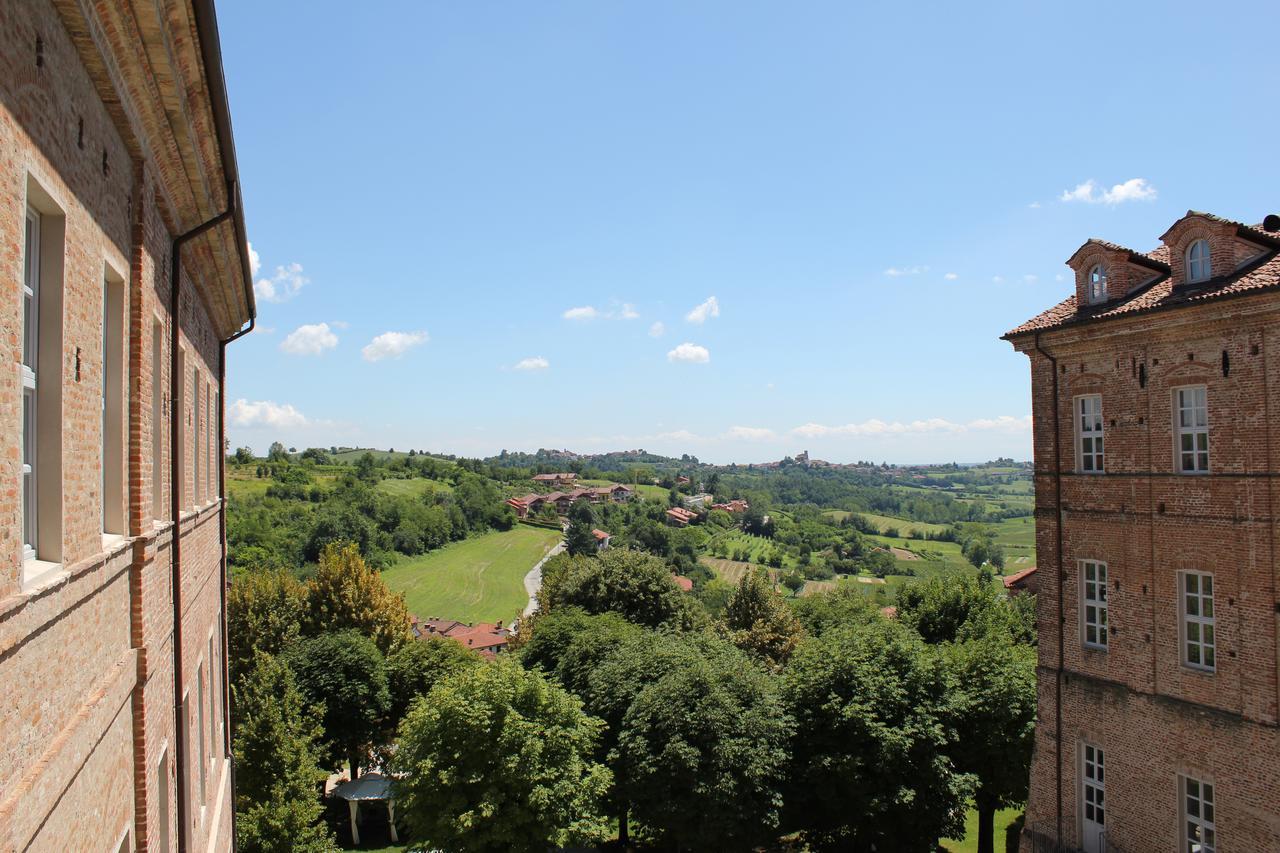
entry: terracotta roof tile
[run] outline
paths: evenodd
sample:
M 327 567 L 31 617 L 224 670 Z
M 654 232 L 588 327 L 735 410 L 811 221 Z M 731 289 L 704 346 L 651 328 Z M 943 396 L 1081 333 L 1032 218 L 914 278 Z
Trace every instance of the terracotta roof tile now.
M 1234 295 L 1271 290 L 1280 287 L 1280 252 L 1273 252 L 1229 274 L 1194 286 L 1174 287 L 1172 279 L 1166 276 L 1143 288 L 1139 289 L 1119 300 L 1105 303 L 1093 311 L 1079 312 L 1074 295 L 1006 333 L 1005 338 L 1077 324 L 1087 323 L 1180 305 L 1188 305 Z M 1162 245 L 1145 256 L 1155 261 L 1167 264 L 1168 248 Z M 1274 236 L 1257 233 L 1275 240 Z

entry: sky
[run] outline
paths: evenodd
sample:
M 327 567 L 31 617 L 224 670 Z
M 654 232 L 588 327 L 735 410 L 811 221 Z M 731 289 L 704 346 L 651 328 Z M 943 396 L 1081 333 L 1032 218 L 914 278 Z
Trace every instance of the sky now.
M 219 21 L 258 298 L 258 331 L 228 348 L 228 425 L 232 446 L 368 446 L 474 455 L 548 447 L 590 452 L 639 448 L 720 463 L 768 461 L 803 450 L 829 461 L 966 462 L 1031 455 L 1029 363 L 999 336 L 1071 292 L 1067 258 L 1090 236 L 1146 251 L 1189 208 L 1253 223 L 1280 209 L 1280 171 L 1274 167 L 1280 112 L 1269 107 L 1275 68 L 1274 4 L 1080 3 L 616 2 L 372 2 L 368 3 L 219 1 Z

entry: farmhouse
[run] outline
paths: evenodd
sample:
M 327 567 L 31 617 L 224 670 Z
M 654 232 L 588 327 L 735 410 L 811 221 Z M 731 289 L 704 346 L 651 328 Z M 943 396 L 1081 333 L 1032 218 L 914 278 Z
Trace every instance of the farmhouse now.
M 1011 594 L 1028 593 L 1033 594 L 1037 593 L 1037 568 L 1033 566 L 1002 578 L 1005 589 Z
M 632 487 L 620 484 L 613 484 L 609 486 L 590 488 L 581 488 L 566 492 L 557 491 L 544 494 L 532 493 L 520 497 L 507 499 L 506 503 L 515 510 L 519 518 L 524 519 L 536 514 L 547 504 L 554 505 L 559 515 L 566 515 L 574 502 L 585 499 L 595 504 L 606 502 L 623 503 L 631 500 L 635 493 Z
M 5 485 L 0 491 L 0 672 L 4 721 L 0 728 L 0 851 L 231 850 L 233 845 L 229 696 L 226 677 L 226 554 L 223 489 L 224 379 L 227 346 L 251 330 L 256 311 L 237 166 L 213 4 L 204 0 L 119 0 L 93 3 L 7 0 L 0 5 L 0 241 L 4 298 L 0 303 L 4 345 L 0 443 Z
M 602 552 L 606 550 L 610 547 L 611 539 L 611 535 L 604 531 L 594 528 L 592 532 L 597 541 L 597 548 L 598 552 Z
M 722 510 L 734 514 L 738 514 L 746 512 L 750 506 L 747 501 L 735 499 L 725 503 L 720 503 L 712 504 L 710 509 L 717 510 Z
M 1164 232 L 1156 249 L 1144 253 L 1091 238 L 1069 258 L 1075 289 L 1066 299 L 1004 336 L 1031 362 L 1036 519 L 1039 635 L 1038 720 L 1022 850 L 1280 850 L 1280 601 L 1275 543 L 1280 443 L 1276 415 L 1280 399 L 1280 216 L 1253 226 L 1191 211 Z
M 698 517 L 696 513 L 682 507 L 676 507 L 667 510 L 665 515 L 669 524 L 679 527 L 685 527 Z
M 683 502 L 686 507 L 693 508 L 701 508 L 708 504 L 714 500 L 714 496 L 707 493 L 699 493 L 685 498 Z
M 497 623 L 478 622 L 474 625 L 453 620 L 444 620 L 436 618 L 420 621 L 415 617 L 411 617 L 411 627 L 415 637 L 439 636 L 448 638 L 489 658 L 506 651 L 509 633 L 508 629 Z

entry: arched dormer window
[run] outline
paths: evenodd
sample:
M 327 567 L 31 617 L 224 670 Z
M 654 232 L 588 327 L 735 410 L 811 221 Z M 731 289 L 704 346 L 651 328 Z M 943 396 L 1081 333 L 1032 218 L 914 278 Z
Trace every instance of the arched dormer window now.
M 1106 294 L 1107 274 L 1104 265 L 1098 264 L 1091 269 L 1089 274 L 1087 295 L 1089 304 L 1097 304 L 1106 300 Z
M 1186 255 L 1186 279 L 1188 283 L 1204 281 L 1210 277 L 1210 246 L 1207 239 L 1197 239 L 1188 247 Z

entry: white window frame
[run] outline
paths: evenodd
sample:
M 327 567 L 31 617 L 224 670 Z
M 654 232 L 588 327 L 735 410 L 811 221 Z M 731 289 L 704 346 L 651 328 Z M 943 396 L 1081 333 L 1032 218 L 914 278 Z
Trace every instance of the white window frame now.
M 1107 807 L 1105 800 L 1105 749 L 1085 741 L 1081 741 L 1081 819 L 1102 827 L 1105 833 Z
M 1089 304 L 1097 304 L 1106 300 L 1107 273 L 1104 265 L 1096 264 L 1089 270 L 1087 281 L 1087 300 Z
M 1185 853 L 1217 853 L 1215 813 L 1215 783 L 1188 776 L 1179 776 L 1179 783 L 1181 804 L 1180 849 Z
M 1102 398 L 1100 394 L 1075 396 L 1073 403 L 1076 442 L 1076 471 L 1085 474 L 1105 474 L 1105 448 Z
M 164 475 L 164 433 L 168 423 L 165 413 L 163 370 L 165 343 L 164 325 L 160 317 L 153 319 L 152 332 L 152 424 L 151 447 L 152 467 L 151 471 L 152 485 L 152 514 L 155 521 L 159 522 L 166 517 L 163 495 Z
M 1185 257 L 1186 267 L 1186 277 L 1187 283 L 1194 283 L 1206 281 L 1211 277 L 1211 249 L 1209 240 L 1202 238 L 1193 241 L 1187 248 Z M 1202 252 L 1197 250 L 1202 248 Z
M 1196 670 L 1207 672 L 1216 672 L 1216 612 L 1214 605 L 1214 577 L 1212 573 L 1196 571 L 1184 571 L 1179 573 L 1178 584 L 1180 623 L 1180 658 L 1183 665 Z
M 197 720 L 196 724 L 199 750 L 198 754 L 197 771 L 201 809 L 201 824 L 203 825 L 207 797 L 206 729 L 206 713 L 205 704 L 206 696 L 205 661 L 200 661 L 197 667 Z
M 1207 385 L 1190 385 L 1173 389 L 1173 424 L 1175 435 L 1175 470 L 1181 475 L 1200 475 L 1209 473 L 1211 461 L 1210 425 L 1208 420 Z M 1191 445 L 1191 450 L 1185 449 L 1184 445 L 1189 438 Z M 1192 467 L 1185 467 L 1189 461 Z
M 100 463 L 102 471 L 102 531 L 105 543 L 126 533 L 128 505 L 126 494 L 128 489 L 127 458 L 128 407 L 126 385 L 128 373 L 126 335 L 127 298 L 124 279 L 108 265 L 103 272 L 103 312 L 101 376 L 102 386 L 102 434 Z
M 1109 647 L 1108 636 L 1109 620 L 1107 595 L 1108 569 L 1106 562 L 1094 560 L 1079 560 L 1081 595 L 1080 609 L 1082 642 L 1086 647 L 1106 651 Z
M 37 484 L 38 396 L 40 277 L 40 213 L 28 205 L 24 222 L 24 256 L 22 357 L 22 464 L 22 533 L 24 562 L 36 560 L 39 533 Z
M 192 367 L 192 430 L 193 452 L 192 458 L 193 464 L 192 472 L 193 480 L 192 487 L 191 504 L 193 508 L 199 507 L 203 500 L 200 457 L 201 451 L 201 387 L 199 367 Z

